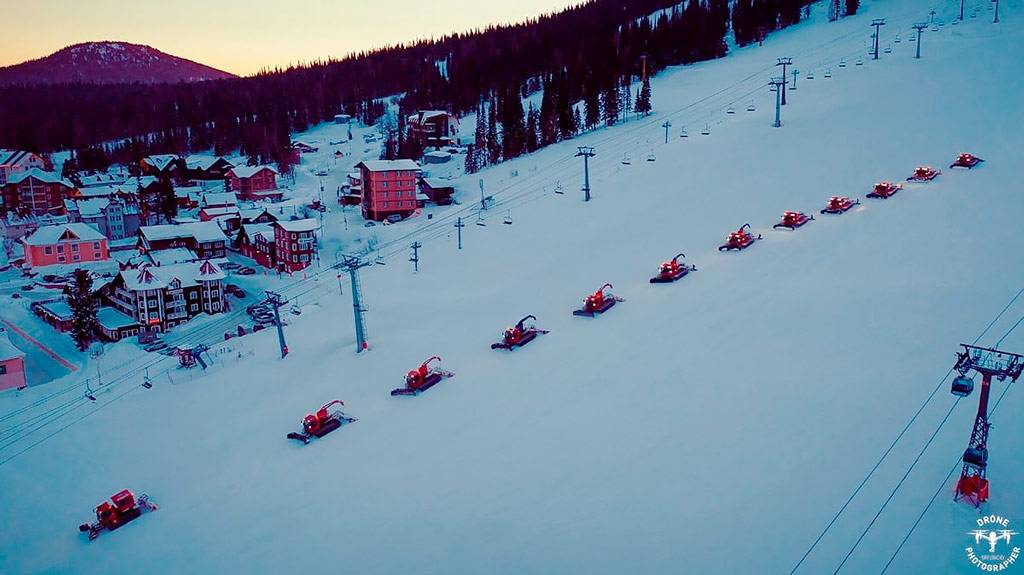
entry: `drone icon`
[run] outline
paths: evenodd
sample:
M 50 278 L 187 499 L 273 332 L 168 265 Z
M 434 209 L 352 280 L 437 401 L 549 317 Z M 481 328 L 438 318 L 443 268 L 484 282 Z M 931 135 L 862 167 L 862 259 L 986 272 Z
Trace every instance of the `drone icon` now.
M 992 531 L 987 531 L 979 529 L 967 533 L 975 537 L 976 544 L 980 544 L 982 541 L 986 541 L 990 547 L 989 552 L 994 553 L 998 542 L 1004 539 L 1009 546 L 1012 536 L 1020 533 L 1008 530 Z

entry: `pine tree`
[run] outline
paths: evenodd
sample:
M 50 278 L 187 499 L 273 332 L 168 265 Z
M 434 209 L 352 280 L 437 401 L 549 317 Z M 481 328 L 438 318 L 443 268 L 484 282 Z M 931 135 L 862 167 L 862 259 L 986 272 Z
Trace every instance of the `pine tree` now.
M 537 150 L 540 144 L 539 125 L 539 116 L 536 109 L 531 102 L 528 109 L 526 124 L 526 151 L 529 153 Z
M 574 107 L 573 128 L 573 134 L 574 136 L 580 132 L 582 126 L 582 122 L 580 106 Z
M 487 124 L 485 111 L 483 101 L 478 102 L 475 122 L 476 120 L 474 143 L 473 174 L 487 165 L 488 156 L 486 152 L 487 148 Z
M 544 147 L 559 140 L 558 118 L 556 110 L 556 102 L 557 98 L 555 85 L 550 77 L 545 81 L 541 105 L 540 116 L 540 146 Z
M 622 121 L 626 121 L 628 112 L 632 109 L 632 101 L 631 78 L 629 74 L 622 77 L 622 83 L 620 105 L 622 116 Z
M 613 125 L 619 121 L 619 97 L 617 88 L 614 84 L 610 84 L 606 89 L 602 91 L 602 99 L 604 119 L 605 124 L 609 126 Z
M 513 88 L 506 93 L 501 107 L 502 117 L 502 134 L 503 156 L 506 160 L 521 156 L 526 146 L 526 135 L 525 116 L 518 88 Z
M 174 218 L 178 215 L 178 207 L 173 185 L 167 178 L 161 178 L 155 185 L 157 186 L 156 199 L 158 206 L 160 212 L 168 223 L 172 222 Z
M 860 0 L 846 0 L 845 5 L 845 16 L 851 16 L 856 14 L 859 8 Z
M 476 148 L 474 144 L 469 144 L 467 147 L 465 162 L 464 167 L 464 172 L 468 174 L 476 173 L 478 170 L 476 156 Z
M 488 105 L 487 116 L 487 126 L 486 141 L 488 156 L 488 164 L 492 165 L 498 163 L 501 157 L 501 143 L 498 135 L 497 122 L 497 103 L 496 99 L 492 99 Z
M 601 121 L 601 110 L 599 92 L 596 82 L 591 78 L 584 86 L 584 102 L 586 111 L 583 126 L 584 130 L 591 130 Z
M 66 300 L 72 312 L 72 324 L 71 335 L 80 351 L 84 351 L 94 339 L 98 324 L 97 318 L 98 302 L 93 290 L 93 282 L 90 273 L 80 268 L 74 271 L 71 284 L 65 290 Z
M 635 107 L 635 112 L 640 115 L 646 116 L 650 113 L 652 108 L 651 103 L 651 89 L 649 77 L 645 77 L 637 97 Z

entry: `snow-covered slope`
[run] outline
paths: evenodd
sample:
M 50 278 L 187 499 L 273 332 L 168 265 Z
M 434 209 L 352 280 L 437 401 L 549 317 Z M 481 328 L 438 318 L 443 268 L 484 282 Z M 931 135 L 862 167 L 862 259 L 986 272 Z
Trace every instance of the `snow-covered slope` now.
M 668 71 L 654 81 L 655 116 L 573 140 L 480 174 L 497 203 L 477 227 L 472 195 L 478 175 L 464 179 L 464 203 L 395 226 L 345 233 L 337 219 L 327 221 L 325 259 L 376 239 L 388 264 L 362 270 L 371 351 L 355 355 L 348 282 L 339 296 L 335 273 L 280 289 L 308 305 L 286 328 L 291 355 L 279 361 L 273 332 L 231 340 L 208 373 L 161 372 L 153 389 L 139 390 L 140 372 L 46 430 L 0 450 L 0 572 L 152 573 L 295 572 L 333 568 L 366 573 L 788 573 L 938 384 L 939 390 L 797 573 L 835 571 L 936 429 L 938 433 L 842 569 L 843 573 L 879 573 L 937 489 L 940 493 L 891 565 L 889 573 L 974 573 L 963 552 L 979 511 L 952 501 L 952 482 L 942 482 L 966 445 L 978 394 L 954 404 L 944 381 L 959 343 L 973 341 L 1024 350 L 1024 329 L 1009 330 L 1024 311 L 1021 265 L 1019 151 L 1024 144 L 1021 1 L 1003 0 L 1000 25 L 989 25 L 990 12 L 925 34 L 922 60 L 915 60 L 908 26 L 935 7 L 947 23 L 958 3 L 864 2 L 862 14 L 830 25 L 817 18 L 719 61 Z M 991 457 L 992 500 L 981 510 L 1024 522 L 1024 465 L 1018 455 L 1024 393 L 1007 382 L 995 384 Z M 125 486 L 150 495 L 162 509 L 90 544 L 75 531 L 96 503 Z M 913 184 L 887 201 L 862 198 L 878 179 L 902 180 L 919 163 L 945 168 L 960 150 L 988 159 L 974 172 L 948 170 L 931 184 Z M 336 396 L 359 421 L 307 446 L 285 440 L 304 414 Z M 778 56 L 791 56 L 803 73 L 783 112 L 783 129 L 770 128 L 772 96 L 764 87 Z M 435 353 L 455 375 L 420 397 L 391 398 L 407 370 Z M 531 312 L 550 333 L 513 354 L 487 349 L 503 328 Z M 571 317 L 581 298 L 608 280 L 626 300 L 598 319 Z M 700 270 L 675 285 L 649 285 L 657 264 L 682 251 Z M 875 17 L 886 17 L 882 47 L 901 34 L 891 53 L 857 67 Z M 724 235 L 747 221 L 765 238 L 742 253 L 718 253 Z M 787 208 L 813 212 L 817 219 L 794 233 L 770 229 Z M 816 214 L 833 193 L 860 197 L 863 205 L 840 217 Z M 582 167 L 576 145 L 594 145 L 591 203 L 581 202 Z M 55 391 L 42 388 L 0 399 L 1 415 Z M 405 260 L 415 239 L 423 241 L 419 273 Z M 459 251 L 452 225 L 459 214 L 468 220 Z M 659 125 L 673 122 L 668 145 Z M 509 209 L 515 224 L 499 223 Z

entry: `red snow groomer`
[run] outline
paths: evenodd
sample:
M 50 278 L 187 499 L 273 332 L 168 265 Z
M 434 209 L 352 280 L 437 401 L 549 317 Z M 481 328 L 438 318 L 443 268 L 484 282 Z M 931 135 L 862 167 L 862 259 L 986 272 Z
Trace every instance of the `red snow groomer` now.
M 548 333 L 548 330 L 541 330 L 531 323 L 527 325 L 528 320 L 536 321 L 536 317 L 532 315 L 528 315 L 523 318 L 514 326 L 508 328 L 503 332 L 502 341 L 491 344 L 491 349 L 502 349 L 513 350 L 518 346 L 524 346 L 531 341 L 538 335 Z
M 613 286 L 609 283 L 605 283 L 600 289 L 584 298 L 583 307 L 573 311 L 573 316 L 578 316 L 593 317 L 603 313 L 615 305 L 617 302 L 624 301 L 622 298 L 616 296 L 610 292 L 605 292 L 606 289 L 610 290 Z
M 80 532 L 87 532 L 90 541 L 96 539 L 103 530 L 113 531 L 137 518 L 146 512 L 158 510 L 157 506 L 149 501 L 147 494 L 140 495 L 137 500 L 131 491 L 125 489 L 111 497 L 111 501 L 102 503 L 95 508 L 96 522 L 91 524 L 83 524 L 79 526 Z
M 875 184 L 873 191 L 867 194 L 867 197 L 872 198 L 886 199 L 892 196 L 904 187 L 902 185 L 893 183 L 888 181 L 885 181 Z
M 851 200 L 850 198 L 843 196 L 832 196 L 829 200 L 825 208 L 820 211 L 821 214 L 839 214 L 844 213 L 856 205 L 859 205 L 859 200 Z
M 935 179 L 942 172 L 928 166 L 920 166 L 916 168 L 911 176 L 907 178 L 907 181 L 918 182 L 926 182 Z
M 751 224 L 747 223 L 736 231 L 729 234 L 726 243 L 718 247 L 719 251 L 723 251 L 742 250 L 748 247 L 761 238 L 761 235 L 755 236 L 748 230 Z
M 954 162 L 950 166 L 950 168 L 964 168 L 971 169 L 984 161 L 984 160 L 969 153 L 960 153 Z
M 357 420 L 341 411 L 344 404 L 341 400 L 334 400 L 322 406 L 315 414 L 307 414 L 302 421 L 303 432 L 291 432 L 287 434 L 287 438 L 301 441 L 306 445 L 314 437 L 321 438 L 344 425 Z
M 774 225 L 772 229 L 785 228 L 793 230 L 804 225 L 814 219 L 813 216 L 809 216 L 803 212 L 787 211 L 783 213 L 780 222 Z
M 696 271 L 696 267 L 692 265 L 687 265 L 681 262 L 685 255 L 680 253 L 671 260 L 664 262 L 660 265 L 658 275 L 649 279 L 650 283 L 670 283 L 680 279 L 692 271 Z
M 433 356 L 424 362 L 416 369 L 409 371 L 406 376 L 406 387 L 392 390 L 390 395 L 394 396 L 417 395 L 433 386 L 445 378 L 455 375 L 448 371 L 443 370 L 439 367 L 430 367 L 429 364 L 435 360 L 440 362 L 439 356 Z

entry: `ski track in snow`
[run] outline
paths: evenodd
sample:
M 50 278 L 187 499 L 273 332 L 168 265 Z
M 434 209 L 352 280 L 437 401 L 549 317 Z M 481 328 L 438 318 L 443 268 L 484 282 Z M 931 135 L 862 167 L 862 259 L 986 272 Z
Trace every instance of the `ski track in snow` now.
M 652 81 L 656 115 L 560 144 L 461 180 L 462 203 L 427 219 L 359 232 L 387 243 L 417 227 L 425 231 L 418 274 L 406 260 L 410 238 L 381 249 L 389 264 L 362 269 L 371 352 L 356 356 L 349 287 L 326 272 L 285 330 L 292 354 L 280 361 L 273 331 L 230 341 L 209 372 L 158 377 L 154 388 L 124 396 L 0 467 L 0 572 L 151 573 L 297 572 L 333 562 L 346 571 L 373 573 L 787 573 L 955 360 L 958 343 L 973 340 L 1023 285 L 1019 151 L 1024 145 L 1021 1 L 1006 0 L 995 28 L 988 12 L 924 35 L 923 60 L 914 60 L 909 26 L 934 6 L 948 23 L 958 3 L 864 2 L 861 15 L 827 25 L 817 4 L 814 21 L 771 35 L 764 47 L 739 50 L 722 60 L 667 71 Z M 978 394 L 965 398 L 841 572 L 878 573 L 967 444 Z M 955 400 L 943 388 L 797 573 L 822 573 L 834 570 Z M 898 556 L 888 573 L 975 573 L 963 553 L 979 511 L 953 501 L 950 481 Z M 1011 388 L 992 420 L 989 511 L 1024 523 L 1024 462 L 1017 456 L 1024 394 Z M 125 487 L 150 495 L 161 509 L 89 544 L 76 530 L 99 501 Z M 285 439 L 304 414 L 337 397 L 359 421 L 306 446 Z M 804 74 L 783 111 L 783 129 L 770 128 L 774 97 L 764 87 L 777 56 L 791 56 Z M 406 371 L 435 353 L 455 375 L 420 396 L 392 398 Z M 488 350 L 504 328 L 529 313 L 551 332 L 513 353 Z M 473 204 L 478 176 L 498 201 L 481 228 L 470 210 L 460 252 L 446 216 Z M 888 200 L 863 199 L 879 179 L 901 181 L 920 163 L 944 170 L 932 184 L 911 184 Z M 581 298 L 607 281 L 626 300 L 594 320 L 570 316 Z M 650 285 L 658 264 L 682 251 L 699 270 L 673 285 Z M 874 63 L 863 49 L 874 17 L 887 17 L 882 46 L 899 32 L 903 41 Z M 725 235 L 747 221 L 765 238 L 740 253 L 717 253 Z M 577 145 L 594 145 L 591 203 L 583 204 Z M 770 229 L 784 209 L 812 212 L 816 220 L 795 231 Z M 834 193 L 862 199 L 862 205 L 839 217 L 816 213 Z M 330 220 L 322 258 L 357 245 Z M 992 345 L 1024 312 L 1018 300 L 980 342 Z M 0 415 L 60 388 L 41 386 L 17 401 L 0 396 Z M 947 169 L 960 150 L 988 160 L 972 172 Z M 137 368 L 139 358 L 117 348 L 103 361 Z M 1024 330 L 1017 329 L 1001 345 L 1024 350 Z M 660 125 L 667 117 L 674 123 L 667 146 Z M 499 224 L 507 208 L 516 223 Z M 994 383 L 994 400 L 1009 382 Z

